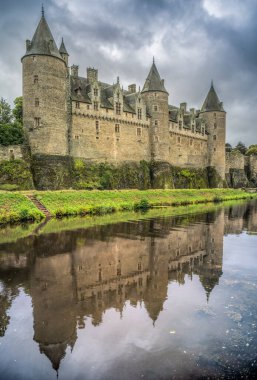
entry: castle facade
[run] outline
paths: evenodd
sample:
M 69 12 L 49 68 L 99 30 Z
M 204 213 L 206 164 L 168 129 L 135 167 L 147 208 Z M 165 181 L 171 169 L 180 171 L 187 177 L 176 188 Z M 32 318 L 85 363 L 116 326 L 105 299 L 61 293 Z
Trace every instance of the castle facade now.
M 225 176 L 225 152 L 226 114 L 212 84 L 201 109 L 187 109 L 187 103 L 182 103 L 177 107 L 169 104 L 169 95 L 161 78 L 154 60 L 142 90 L 132 83 L 126 90 L 122 87 L 118 77 L 115 84 L 110 85 L 99 80 L 97 69 L 88 67 L 85 77 L 79 73 L 79 67 L 75 65 L 69 66 L 69 56 L 63 41 L 58 49 L 43 13 L 31 42 L 26 40 L 26 54 L 22 57 L 23 75 L 23 121 L 26 137 L 32 157 L 36 160 L 46 160 L 51 157 L 68 162 L 69 158 L 77 158 L 92 162 L 105 162 L 117 164 L 124 162 L 145 161 L 167 162 L 172 165 L 189 168 L 199 168 L 214 167 L 223 180 Z

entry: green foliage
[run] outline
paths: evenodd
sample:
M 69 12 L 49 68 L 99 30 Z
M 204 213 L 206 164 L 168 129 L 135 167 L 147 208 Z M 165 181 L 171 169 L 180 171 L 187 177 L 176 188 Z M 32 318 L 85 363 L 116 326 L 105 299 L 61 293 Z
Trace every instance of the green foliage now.
M 246 146 L 245 145 L 245 144 L 240 141 L 239 141 L 235 148 L 237 150 L 243 154 L 245 154 L 247 150 Z
M 24 140 L 24 136 L 23 131 L 21 124 L 17 123 L 11 124 L 0 124 L 0 145 L 6 146 L 13 145 L 22 144 Z
M 14 190 L 13 186 L 17 186 L 20 190 L 24 190 L 33 188 L 32 173 L 31 175 L 30 167 L 28 163 L 22 160 L 3 161 L 0 162 L 0 187 L 4 186 L 5 190 Z M 8 185 L 12 187 L 8 189 Z
M 140 200 L 141 201 L 135 203 L 134 208 L 135 211 L 147 211 L 150 207 L 150 205 L 147 199 L 144 199 Z
M 16 122 L 22 125 L 23 121 L 23 98 L 21 97 L 17 97 L 14 101 L 14 107 L 12 112 Z
M 10 105 L 2 98 L 0 100 L 0 124 L 9 124 L 12 122 L 13 116 L 12 118 L 12 113 Z
M 246 155 L 250 156 L 251 155 L 257 155 L 257 145 L 252 145 L 250 146 L 249 147 L 247 151 L 246 150 Z
M 228 143 L 227 144 L 226 142 L 225 147 L 226 152 L 231 152 L 232 150 L 232 145 Z

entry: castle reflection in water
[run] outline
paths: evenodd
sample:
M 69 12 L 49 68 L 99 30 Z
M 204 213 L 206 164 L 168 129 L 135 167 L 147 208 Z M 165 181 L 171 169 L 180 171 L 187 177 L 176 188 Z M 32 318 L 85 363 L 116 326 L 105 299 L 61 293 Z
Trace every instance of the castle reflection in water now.
M 92 324 L 96 326 L 101 324 L 103 314 L 107 309 L 113 308 L 122 315 L 125 302 L 129 301 L 133 306 L 141 301 L 153 322 L 157 320 L 167 296 L 168 284 L 173 281 L 183 284 L 186 276 L 198 275 L 208 301 L 213 288 L 217 285 L 222 274 L 223 246 L 223 236 L 227 234 L 237 234 L 245 230 L 253 233 L 257 231 L 257 203 L 253 207 L 246 204 L 218 210 L 210 213 L 181 217 L 159 218 L 134 222 L 128 222 L 73 231 L 67 231 L 56 234 L 34 235 L 14 243 L 0 245 L 0 279 L 2 286 L 0 297 L 0 336 L 5 334 L 9 321 L 7 311 L 21 286 L 31 296 L 33 308 L 34 328 L 34 339 L 39 345 L 40 352 L 45 354 L 51 361 L 54 369 L 58 368 L 68 346 L 73 347 L 77 338 L 77 328 L 86 328 L 85 321 L 87 317 L 91 318 Z

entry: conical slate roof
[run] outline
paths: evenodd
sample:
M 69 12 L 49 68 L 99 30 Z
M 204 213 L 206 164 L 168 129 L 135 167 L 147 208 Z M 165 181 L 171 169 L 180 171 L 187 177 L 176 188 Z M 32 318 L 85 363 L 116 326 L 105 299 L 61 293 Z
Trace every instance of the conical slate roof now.
M 153 91 L 160 91 L 168 93 L 167 92 L 166 88 L 165 90 L 164 82 L 161 78 L 157 69 L 154 60 L 144 85 L 142 92 Z
M 62 37 L 62 41 L 59 49 L 60 54 L 65 54 L 69 56 L 68 52 L 67 51 Z
M 27 44 L 27 50 L 25 55 L 23 56 L 36 55 L 47 55 L 54 56 L 58 58 L 63 59 L 62 58 L 54 40 L 53 36 L 48 25 L 43 13 L 42 11 L 42 16 L 36 30 L 32 40 L 31 42 Z
M 206 98 L 201 109 L 201 112 L 214 111 L 224 111 L 223 106 L 218 97 L 215 90 L 212 81 L 210 89 Z

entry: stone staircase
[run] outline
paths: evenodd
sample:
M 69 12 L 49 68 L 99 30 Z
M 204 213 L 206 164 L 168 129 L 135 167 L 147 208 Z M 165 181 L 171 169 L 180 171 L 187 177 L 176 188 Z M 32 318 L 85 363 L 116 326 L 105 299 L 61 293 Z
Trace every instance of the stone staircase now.
M 27 196 L 27 197 L 46 217 L 47 218 L 51 218 L 51 215 L 48 209 L 37 199 L 35 195 L 30 194 L 28 195 Z

